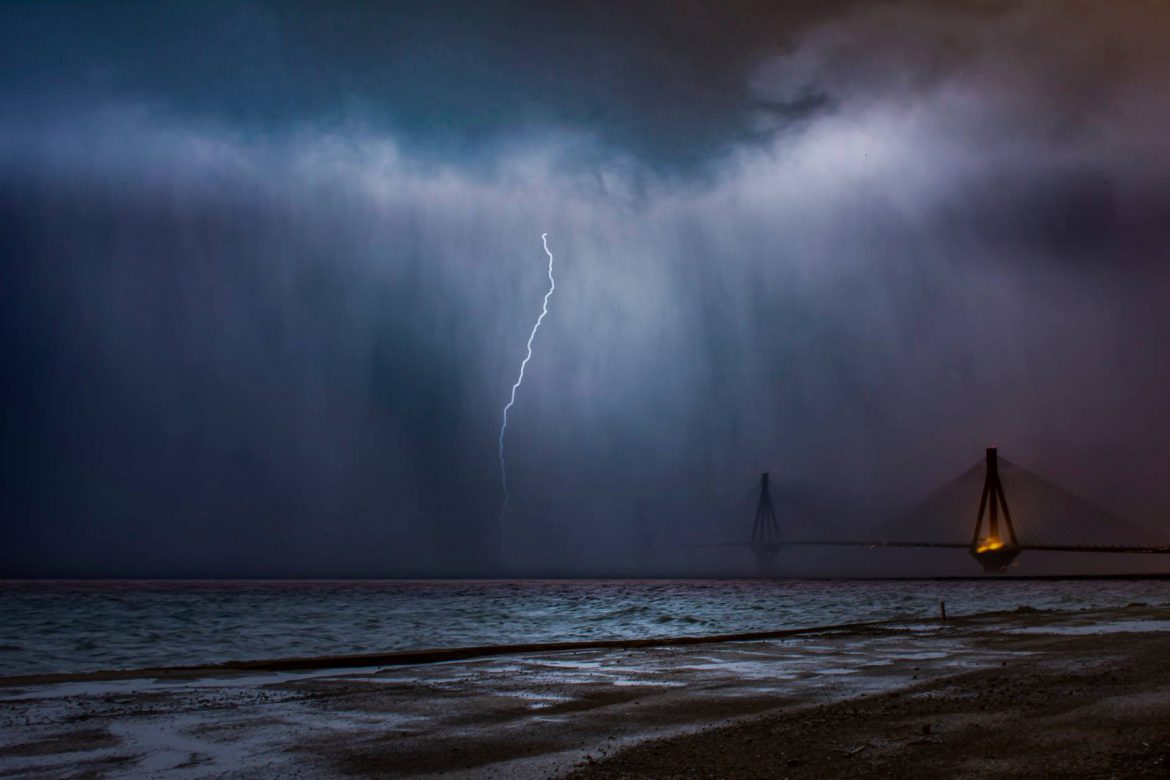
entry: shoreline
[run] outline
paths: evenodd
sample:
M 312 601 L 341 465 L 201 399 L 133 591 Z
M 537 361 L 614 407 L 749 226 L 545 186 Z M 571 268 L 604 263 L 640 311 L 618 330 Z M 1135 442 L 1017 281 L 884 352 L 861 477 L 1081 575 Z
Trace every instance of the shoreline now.
M 643 649 L 779 639 L 892 625 L 927 622 L 922 619 L 904 617 L 887 620 L 856 622 L 766 631 L 718 634 L 650 637 L 635 639 L 611 639 L 430 648 L 372 653 L 228 661 L 210 664 L 83 671 L 0 676 L 0 688 L 6 687 L 81 682 L 99 682 L 144 679 L 181 680 L 260 672 L 317 671 L 433 664 L 503 656 L 594 650 Z
M 593 650 L 645 649 L 781 639 L 910 624 L 955 623 L 965 620 L 1008 616 L 1021 613 L 1062 613 L 1058 610 L 1035 609 L 1024 604 L 1014 610 L 999 610 L 934 617 L 907 615 L 872 621 L 858 621 L 762 631 L 635 638 L 620 638 L 422 648 L 365 653 L 310 656 L 282 656 L 256 659 L 234 660 L 203 664 L 102 669 L 70 672 L 46 672 L 18 675 L 0 675 L 0 688 L 85 682 L 101 682 L 146 679 L 182 681 L 244 674 L 334 670 L 421 665 L 471 660 L 501 656 Z M 1071 614 L 1100 610 L 1091 608 L 1067 611 Z M 1125 609 L 1146 604 L 1132 604 L 1112 609 Z
M 16 683 L 125 678 L 149 673 L 174 678 L 292 668 L 357 668 L 364 664 L 414 662 L 469 657 L 484 652 L 530 651 L 563 642 L 602 642 L 699 636 L 703 638 L 894 619 L 907 616 L 938 617 L 940 600 L 952 616 L 1017 608 L 1021 603 L 1038 608 L 1108 607 L 1137 602 L 1161 603 L 1170 597 L 1165 580 L 1104 580 L 1090 581 L 959 580 L 955 581 L 823 581 L 779 580 L 459 583 L 208 583 L 11 584 L 0 588 L 0 608 L 7 618 L 0 630 L 0 677 Z M 521 645 L 503 650 L 477 650 L 500 645 Z M 420 656 L 394 658 L 409 651 Z
M 1170 670 L 1160 661 L 1170 653 L 1170 606 L 1001 612 L 840 628 L 796 629 L 780 637 L 649 645 L 530 651 L 413 665 L 287 672 L 241 670 L 224 677 L 82 680 L 0 687 L 0 775 L 19 777 L 164 772 L 173 777 L 267 776 L 304 777 L 546 777 L 777 776 L 931 776 L 918 768 L 933 760 L 937 776 L 1044 774 L 1041 760 L 1068 722 L 1076 733 L 1088 733 L 1086 767 L 1118 767 L 1128 777 L 1156 766 L 1164 743 L 1170 757 Z M 971 763 L 980 727 L 990 729 L 1022 757 L 1015 764 Z M 1053 718 L 1037 745 L 1020 741 L 1017 730 Z M 1098 720 L 1121 731 L 1096 733 Z M 1077 744 L 1060 749 L 1079 756 Z

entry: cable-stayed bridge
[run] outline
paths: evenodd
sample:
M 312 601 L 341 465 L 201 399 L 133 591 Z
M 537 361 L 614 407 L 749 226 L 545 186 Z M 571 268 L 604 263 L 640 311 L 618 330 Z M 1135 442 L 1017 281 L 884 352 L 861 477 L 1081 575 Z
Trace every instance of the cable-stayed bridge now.
M 751 534 L 747 541 L 733 544 L 751 548 L 763 569 L 768 567 L 782 548 L 808 546 L 935 548 L 967 549 L 987 572 L 1004 572 L 1022 551 L 1036 551 L 1170 554 L 1170 537 L 1127 522 L 1006 459 L 999 458 L 995 446 L 986 450 L 986 457 L 927 497 L 924 501 L 906 513 L 886 523 L 865 538 L 818 533 L 807 527 L 785 523 L 783 515 L 778 517 L 767 474 L 762 474 Z

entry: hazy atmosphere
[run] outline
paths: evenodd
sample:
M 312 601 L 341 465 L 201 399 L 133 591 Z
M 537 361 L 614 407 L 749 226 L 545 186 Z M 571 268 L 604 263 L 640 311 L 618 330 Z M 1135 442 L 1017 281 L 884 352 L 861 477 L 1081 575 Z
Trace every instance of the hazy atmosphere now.
M 771 472 L 781 524 L 788 495 L 835 527 L 875 528 L 979 460 L 987 446 L 1131 521 L 1170 533 L 1170 370 L 1165 351 L 1170 329 L 1170 7 L 1160 2 L 624 2 L 551 4 L 499 2 L 395 3 L 392 10 L 345 3 L 123 4 L 10 3 L 0 9 L 0 568 L 2 576 L 378 576 L 704 572 L 723 566 L 694 552 L 647 553 L 748 537 L 753 507 L 736 514 L 764 470 Z M 498 553 L 500 419 L 548 284 L 542 232 L 556 260 L 556 286 L 507 424 L 509 568 Z

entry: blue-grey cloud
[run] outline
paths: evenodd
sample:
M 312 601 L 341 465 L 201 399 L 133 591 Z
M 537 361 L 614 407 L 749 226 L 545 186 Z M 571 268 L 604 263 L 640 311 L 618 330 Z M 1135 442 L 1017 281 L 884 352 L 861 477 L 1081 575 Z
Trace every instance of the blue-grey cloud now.
M 360 3 L 248 3 L 210 10 L 198 4 L 120 5 L 85 3 L 29 3 L 7 8 L 0 38 L 0 82 L 11 95 L 64 98 L 82 104 L 126 97 L 176 119 L 199 118 L 270 134 L 303 124 L 338 128 L 356 121 L 392 132 L 417 155 L 479 159 L 515 139 L 558 130 L 580 134 L 582 150 L 597 157 L 628 153 L 664 169 L 701 167 L 709 158 L 761 134 L 759 123 L 784 124 L 813 113 L 825 103 L 815 89 L 782 99 L 759 99 L 745 76 L 765 57 L 791 42 L 810 23 L 836 14 L 847 3 L 735 4 L 637 2 L 553 5 L 529 2 L 396 3 L 389 7 Z

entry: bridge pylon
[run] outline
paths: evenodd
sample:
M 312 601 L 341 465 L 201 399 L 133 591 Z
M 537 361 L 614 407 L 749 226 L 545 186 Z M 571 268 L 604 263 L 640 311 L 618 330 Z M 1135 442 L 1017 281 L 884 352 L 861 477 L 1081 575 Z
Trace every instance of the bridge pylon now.
M 1019 554 L 1020 550 L 1010 512 L 999 475 L 998 467 L 997 448 L 993 446 L 986 449 L 986 476 L 970 547 L 970 553 L 983 567 L 986 573 L 999 573 L 1005 571 Z
M 769 489 L 769 473 L 765 472 L 761 474 L 760 492 L 751 537 L 750 546 L 756 556 L 760 573 L 767 573 L 774 562 L 780 546 L 779 529 Z

